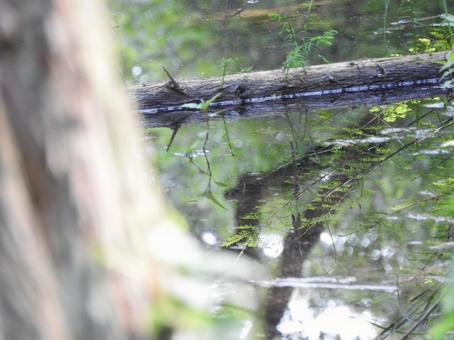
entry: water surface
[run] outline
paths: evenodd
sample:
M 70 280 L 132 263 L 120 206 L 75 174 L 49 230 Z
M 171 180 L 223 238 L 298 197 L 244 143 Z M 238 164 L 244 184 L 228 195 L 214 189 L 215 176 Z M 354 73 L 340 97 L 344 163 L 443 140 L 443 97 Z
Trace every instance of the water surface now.
M 448 93 L 429 93 L 412 99 L 384 94 L 372 101 L 365 100 L 335 108 L 331 106 L 312 108 L 304 105 L 281 108 L 279 114 L 247 117 L 204 119 L 183 124 L 176 129 L 147 128 L 147 135 L 154 148 L 154 160 L 160 171 L 162 184 L 173 205 L 184 214 L 194 234 L 206 248 L 213 252 L 226 251 L 257 262 L 270 274 L 264 278 L 251 274 L 245 283 L 220 279 L 214 283 L 225 295 L 242 296 L 232 302 L 220 297 L 212 315 L 228 324 L 222 339 L 348 339 L 401 338 L 417 324 L 416 333 L 426 330 L 426 322 L 436 314 L 451 252 L 453 215 L 443 202 L 453 190 L 453 108 Z M 295 30 L 314 36 L 332 28 L 338 32 L 332 45 L 311 52 L 308 64 L 408 53 L 410 48 L 421 48 L 418 42 L 441 24 L 442 1 L 313 1 L 308 13 L 309 1 L 137 1 L 132 8 L 123 8 L 129 1 L 116 1 L 116 21 L 124 28 L 125 72 L 132 84 L 164 79 L 160 66 L 165 64 L 175 77 L 202 75 L 222 75 L 222 58 L 233 58 L 226 71 L 234 72 L 280 68 L 290 48 L 283 40 L 281 25 L 268 17 L 271 12 L 286 15 Z M 142 31 L 141 37 L 132 39 L 127 33 L 127 29 Z

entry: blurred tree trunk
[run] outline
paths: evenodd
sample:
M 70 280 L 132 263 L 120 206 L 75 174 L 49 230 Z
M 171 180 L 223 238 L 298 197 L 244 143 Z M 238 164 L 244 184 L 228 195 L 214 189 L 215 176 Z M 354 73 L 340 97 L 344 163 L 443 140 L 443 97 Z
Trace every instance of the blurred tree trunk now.
M 141 138 L 128 100 L 117 76 L 107 16 L 101 2 L 93 0 L 0 0 L 0 297 L 0 339 L 59 339 L 127 339 L 144 337 L 144 315 L 148 309 L 154 285 L 154 270 L 146 243 L 151 228 L 168 221 L 160 192 L 153 189 L 154 176 L 146 168 L 140 144 Z M 141 258 L 133 267 L 130 259 Z

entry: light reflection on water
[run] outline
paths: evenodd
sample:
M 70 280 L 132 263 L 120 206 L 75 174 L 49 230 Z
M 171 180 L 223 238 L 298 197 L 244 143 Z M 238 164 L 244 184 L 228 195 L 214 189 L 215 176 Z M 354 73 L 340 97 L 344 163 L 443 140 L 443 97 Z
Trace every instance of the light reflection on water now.
M 399 288 L 395 285 L 379 284 L 364 284 L 356 283 L 357 279 L 353 277 L 348 278 L 334 278 L 333 280 L 329 280 L 329 278 L 296 278 L 288 277 L 286 278 L 278 278 L 271 281 L 267 281 L 257 282 L 258 285 L 266 288 L 275 287 L 290 287 L 295 288 L 318 289 L 329 289 L 367 291 L 381 291 L 391 293 L 397 292 Z
M 347 306 L 339 303 L 333 300 L 329 300 L 324 308 L 317 311 L 311 306 L 310 297 L 295 293 L 289 303 L 289 310 L 285 314 L 282 321 L 278 326 L 278 330 L 284 335 L 294 335 L 296 339 L 300 337 L 311 339 L 317 339 L 321 338 L 330 339 L 342 339 L 355 340 L 360 336 L 361 339 L 374 339 L 378 335 L 378 331 L 371 323 L 375 318 L 368 312 L 358 313 Z

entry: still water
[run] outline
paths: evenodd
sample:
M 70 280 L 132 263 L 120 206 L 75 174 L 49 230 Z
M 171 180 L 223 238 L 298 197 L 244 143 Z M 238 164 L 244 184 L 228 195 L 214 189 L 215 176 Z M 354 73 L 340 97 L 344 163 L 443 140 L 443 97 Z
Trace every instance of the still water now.
M 225 324 L 219 339 L 375 339 L 422 338 L 429 321 L 439 313 L 440 294 L 451 257 L 454 217 L 446 201 L 453 189 L 454 108 L 447 92 L 439 90 L 410 99 L 394 94 L 391 101 L 386 94 L 372 103 L 313 110 L 292 107 L 274 116 L 221 119 L 184 124 L 175 129 L 154 127 L 146 129 L 146 136 L 153 146 L 153 160 L 160 170 L 161 182 L 170 201 L 186 218 L 194 235 L 212 252 L 228 251 L 241 259 L 253 260 L 262 270 L 251 270 L 240 282 L 221 278 L 213 282 L 219 293 L 211 313 Z M 233 1 L 139 1 L 135 2 L 117 1 L 114 13 L 122 34 L 125 72 L 132 84 L 164 79 L 160 66 L 165 64 L 175 77 L 210 75 L 235 72 L 280 68 L 292 47 L 285 32 L 289 26 L 309 39 L 329 30 L 337 32 L 330 46 L 316 46 L 307 56 L 306 64 L 313 64 L 408 53 L 423 47 L 425 37 L 435 40 L 430 34 L 442 27 L 443 1 L 255 1 Z M 139 38 L 128 35 L 128 29 L 144 32 Z M 287 19 L 273 20 L 269 13 L 277 13 Z M 157 37 L 152 44 L 147 36 Z

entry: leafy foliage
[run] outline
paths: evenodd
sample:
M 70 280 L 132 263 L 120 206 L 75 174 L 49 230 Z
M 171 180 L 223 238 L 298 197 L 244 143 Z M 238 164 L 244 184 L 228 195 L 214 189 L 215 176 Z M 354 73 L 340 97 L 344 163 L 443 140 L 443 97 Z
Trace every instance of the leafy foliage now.
M 408 113 L 412 111 L 407 102 L 401 102 L 399 103 L 391 104 L 386 106 L 383 108 L 376 106 L 371 107 L 370 110 L 371 113 L 382 113 L 383 119 L 385 121 L 390 123 L 394 122 L 398 119 L 402 119 L 406 117 Z
M 383 119 L 388 122 L 394 122 L 399 118 L 405 118 L 407 113 L 411 112 L 411 110 L 406 103 L 400 103 L 396 104 L 387 105 L 383 111 Z
M 258 229 L 254 226 L 247 225 L 237 226 L 237 232 L 233 234 L 226 239 L 222 242 L 222 246 L 228 248 L 234 245 L 240 244 L 247 247 L 256 247 L 258 238 Z
M 285 45 L 291 48 L 287 55 L 283 65 L 284 69 L 287 69 L 295 67 L 303 67 L 308 65 L 311 54 L 314 49 L 318 49 L 322 47 L 327 47 L 331 46 L 337 31 L 333 29 L 320 33 L 322 34 L 314 35 L 311 31 L 311 21 L 315 17 L 309 16 L 311 9 L 309 6 L 307 19 L 308 23 L 304 25 L 303 30 L 297 33 L 295 28 L 290 21 L 288 16 L 282 14 L 274 13 L 269 14 L 270 18 L 280 24 L 281 29 L 280 34 L 283 39 Z M 319 53 L 318 56 L 323 62 L 329 61 Z

